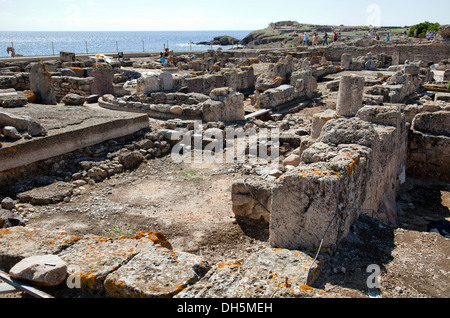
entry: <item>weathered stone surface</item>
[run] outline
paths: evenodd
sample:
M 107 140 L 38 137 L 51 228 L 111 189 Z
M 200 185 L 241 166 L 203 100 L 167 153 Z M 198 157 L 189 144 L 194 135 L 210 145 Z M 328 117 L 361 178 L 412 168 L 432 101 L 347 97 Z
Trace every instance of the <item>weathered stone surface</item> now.
M 270 212 L 271 208 L 270 203 L 272 184 L 253 179 L 249 179 L 245 181 L 233 182 L 231 193 L 232 191 L 232 208 L 237 220 L 240 221 L 252 221 L 262 223 L 267 225 L 270 221 Z
M 321 295 L 321 291 L 312 288 L 308 286 L 315 280 L 320 272 L 323 262 L 319 259 L 311 269 L 313 259 L 309 256 L 297 250 L 277 249 L 268 248 L 253 254 L 242 263 L 235 261 L 230 261 L 217 264 L 209 271 L 203 279 L 179 293 L 175 298 L 261 298 L 280 297 L 284 298 L 299 297 L 315 297 Z
M 32 118 L 28 116 L 23 116 L 5 112 L 0 112 L 0 127 L 8 126 L 12 126 L 16 128 L 17 130 L 22 131 L 27 130 L 29 125 L 33 122 L 33 118 Z
M 335 145 L 346 144 L 358 144 L 370 147 L 374 144 L 377 132 L 371 124 L 356 118 L 351 118 L 348 120 L 344 118 L 340 118 L 338 119 L 328 121 L 322 129 L 322 133 L 317 141 Z
M 326 110 L 326 111 L 313 115 L 313 121 L 312 125 L 311 138 L 315 139 L 319 137 L 321 133 L 323 127 L 326 123 L 327 122 L 332 119 L 337 119 L 336 111 L 332 110 Z
M 161 86 L 164 91 L 170 91 L 172 90 L 174 86 L 174 82 L 172 74 L 169 72 L 161 72 L 159 76 L 159 78 L 161 81 Z
M 343 53 L 341 57 L 341 68 L 345 70 L 346 70 L 350 69 L 352 60 L 352 56 L 350 54 L 346 53 Z
M 89 235 L 84 237 L 76 243 L 59 254 L 62 259 L 69 264 L 68 272 L 73 277 L 76 282 L 78 278 L 81 289 L 95 295 L 104 293 L 104 282 L 108 274 L 127 262 L 140 251 L 139 246 L 142 244 L 133 239 L 128 239 L 112 240 L 101 236 Z M 141 243 L 143 244 L 154 245 L 150 240 L 148 243 Z
M 363 121 L 357 118 L 339 118 L 327 122 L 323 128 L 321 136 L 310 146 L 302 152 L 301 161 L 299 166 L 286 172 L 275 185 L 272 192 L 269 232 L 269 241 L 272 246 L 292 249 L 318 247 L 329 224 L 336 222 L 329 230 L 323 246 L 335 246 L 337 242 L 347 235 L 351 225 L 360 213 L 373 213 L 373 216 L 391 224 L 396 224 L 396 215 L 392 214 L 392 210 L 382 209 L 390 191 L 394 193 L 399 186 L 406 156 L 407 134 L 404 123 L 398 126 L 379 125 Z
M 243 120 L 245 119 L 244 102 L 244 95 L 241 93 L 235 91 L 231 88 L 227 87 L 219 88 L 213 90 L 210 95 L 211 99 L 204 102 L 200 104 L 202 110 L 203 116 L 205 121 L 210 122 L 229 122 Z
M 175 296 L 185 288 L 195 283 L 209 271 L 209 263 L 201 257 L 191 254 L 180 252 L 175 252 L 165 248 L 154 246 L 148 246 L 126 264 L 107 276 L 104 284 L 106 293 L 108 297 L 143 298 L 166 298 Z
M 383 124 L 396 126 L 400 126 L 405 119 L 398 106 L 365 106 L 359 110 L 356 116 L 361 119 L 366 121 L 379 124 Z
M 416 115 L 413 121 L 412 126 L 413 129 L 419 131 L 435 135 L 441 135 L 445 136 L 450 137 L 450 111 L 438 111 L 436 112 L 426 112 Z
M 136 90 L 137 94 L 149 94 L 154 92 L 158 92 L 162 90 L 162 85 L 161 80 L 157 74 L 143 74 L 138 80 L 137 78 Z
M 46 69 L 44 63 L 40 62 L 33 65 L 30 70 L 30 88 L 34 93 L 36 95 L 36 99 L 38 103 L 46 104 L 51 105 L 56 105 L 56 99 L 55 90 L 52 83 L 52 79 L 50 73 Z
M 21 135 L 15 127 L 10 126 L 6 126 L 2 128 L 2 130 L 3 134 L 7 137 L 15 140 L 23 138 L 22 137 Z
M 312 76 L 311 71 L 297 71 L 292 73 L 290 82 L 292 86 L 296 87 L 296 83 L 299 79 L 304 81 L 304 86 L 303 93 L 304 91 L 306 97 L 309 98 L 313 97 L 314 93 L 317 88 L 317 82 L 316 77 Z
M 25 97 L 18 94 L 15 89 L 0 89 L 0 106 L 4 107 L 5 108 L 10 108 L 21 107 L 27 104 L 29 99 Z
M 357 112 L 362 106 L 363 97 L 364 89 L 364 77 L 354 76 L 342 76 L 340 83 L 337 103 L 336 110 L 338 116 L 355 116 Z
M 63 201 L 65 197 L 72 195 L 73 185 L 65 182 L 55 182 L 55 183 L 45 186 L 37 188 L 21 193 L 17 195 L 17 199 L 21 202 L 25 202 L 37 205 L 55 204 Z
M 142 154 L 136 151 L 128 153 L 127 153 L 119 157 L 119 162 L 123 165 L 125 169 L 133 169 L 139 166 L 142 161 L 143 163 L 144 158 Z
M 0 228 L 8 228 L 18 226 L 25 226 L 25 223 L 22 218 L 12 212 L 8 209 L 0 209 Z
M 293 166 L 295 167 L 299 165 L 300 163 L 300 156 L 299 156 L 295 154 L 292 154 L 285 159 L 284 159 L 282 164 L 285 166 Z
M 74 54 L 76 53 L 63 51 L 61 52 L 60 53 L 60 60 L 63 62 L 75 62 L 76 55 Z
M 9 197 L 5 197 L 1 202 L 1 207 L 4 209 L 11 210 L 15 208 L 15 201 Z
M 70 235 L 64 232 L 52 231 L 46 231 L 29 227 L 18 226 L 5 229 L 0 229 L 0 267 L 4 267 L 7 271 L 24 258 L 32 256 L 50 254 L 57 254 L 80 239 L 79 237 Z
M 81 106 L 83 105 L 85 101 L 85 97 L 81 96 L 77 94 L 68 94 L 61 100 L 65 105 L 70 106 Z
M 93 71 L 94 81 L 91 87 L 91 94 L 98 95 L 102 96 L 106 94 L 114 94 L 114 89 L 113 85 L 114 77 L 114 71 L 111 65 L 106 63 L 104 64 L 96 64 Z
M 31 256 L 22 260 L 11 268 L 9 272 L 10 276 L 16 279 L 27 281 L 35 285 L 47 287 L 55 287 L 62 283 L 67 278 L 67 264 L 62 259 L 55 255 L 41 255 L 37 256 Z

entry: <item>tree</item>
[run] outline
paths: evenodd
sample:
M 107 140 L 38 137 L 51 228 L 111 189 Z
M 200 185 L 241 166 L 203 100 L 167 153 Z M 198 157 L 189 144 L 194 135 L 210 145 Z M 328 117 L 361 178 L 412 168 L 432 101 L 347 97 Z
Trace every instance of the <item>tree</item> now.
M 430 31 L 435 31 L 437 32 L 440 26 L 440 24 L 438 23 L 431 23 L 427 21 L 426 22 L 420 23 L 411 27 L 408 33 L 408 36 L 413 37 L 414 35 L 414 33 L 417 29 L 417 33 L 418 37 L 425 37 L 427 32 Z

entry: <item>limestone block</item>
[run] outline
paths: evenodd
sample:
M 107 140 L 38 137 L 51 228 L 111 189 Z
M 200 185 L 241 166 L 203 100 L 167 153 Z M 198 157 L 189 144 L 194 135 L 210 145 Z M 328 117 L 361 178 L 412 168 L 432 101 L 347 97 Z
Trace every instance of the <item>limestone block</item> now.
M 315 139 L 319 137 L 321 133 L 323 127 L 329 120 L 338 118 L 335 111 L 333 110 L 326 110 L 326 111 L 313 115 L 311 138 Z
M 348 117 L 355 116 L 357 112 L 362 106 L 363 97 L 364 89 L 364 77 L 351 75 L 349 76 L 342 76 L 341 79 L 339 88 L 337 104 L 336 109 L 338 116 L 344 116 Z
M 300 156 L 295 154 L 291 154 L 291 155 L 284 159 L 282 164 L 284 165 L 282 166 L 288 166 L 288 165 L 296 167 L 297 166 L 300 164 Z
M 311 256 L 298 250 L 267 248 L 250 255 L 244 262 L 232 261 L 218 263 L 208 272 L 202 280 L 190 286 L 174 297 L 177 298 L 252 298 L 256 299 L 276 297 L 285 298 L 319 297 L 324 292 L 308 286 L 312 284 L 319 276 L 324 263 L 323 258 L 318 258 L 314 264 Z
M 352 61 L 352 56 L 350 54 L 346 53 L 343 53 L 341 57 L 341 68 L 345 70 L 346 70 L 350 69 Z
M 75 62 L 76 54 L 72 52 L 66 52 L 62 51 L 64 52 L 60 52 L 60 60 L 63 62 Z
M 93 74 L 94 80 L 92 84 L 91 91 L 92 94 L 98 95 L 102 96 L 106 94 L 114 94 L 114 89 L 113 85 L 114 79 L 114 72 L 112 66 L 109 64 L 98 64 L 94 66 Z
M 250 179 L 245 181 L 237 181 L 232 184 L 232 209 L 238 221 L 250 221 L 268 225 L 270 221 L 270 213 L 268 212 L 271 208 L 270 204 L 272 184 L 254 179 Z
M 12 268 L 9 272 L 10 276 L 16 279 L 30 282 L 39 286 L 52 287 L 60 285 L 67 277 L 67 264 L 62 259 L 55 255 L 40 255 L 38 256 L 33 256 L 23 259 Z
M 435 135 L 441 135 L 445 136 L 450 137 L 450 112 L 446 111 L 439 111 L 435 112 L 426 112 L 416 115 L 412 123 L 412 128 L 415 130 Z
M 405 117 L 398 106 L 365 106 L 359 110 L 356 116 L 357 117 L 363 120 L 374 123 L 386 125 L 392 125 L 397 127 L 401 127 L 401 126 L 405 121 Z
M 182 252 L 174 252 L 168 249 L 154 246 L 149 246 L 141 250 L 139 254 L 132 258 L 129 262 L 107 276 L 104 283 L 106 295 L 110 297 L 131 298 L 165 298 L 174 296 L 190 285 L 194 284 L 208 272 L 209 268 L 208 262 L 200 256 Z
M 4 268 L 8 271 L 17 263 L 21 260 L 27 257 L 39 255 L 53 254 L 57 254 L 64 249 L 72 245 L 81 238 L 59 231 L 48 231 L 31 227 L 17 226 L 6 229 L 0 229 L 0 267 Z
M 297 81 L 297 80 L 302 79 L 304 82 L 304 92 L 307 98 L 309 98 L 313 97 L 314 93 L 317 88 L 317 82 L 316 78 L 312 75 L 310 71 L 297 71 L 292 73 L 291 78 L 291 85 L 294 86 Z
M 52 82 L 52 78 L 50 74 L 46 69 L 44 63 L 36 63 L 31 67 L 30 72 L 30 88 L 36 96 L 36 101 L 39 103 L 54 105 L 58 102 L 56 102 L 55 90 Z
M 66 105 L 69 106 L 82 106 L 84 103 L 85 102 L 85 98 L 77 94 L 66 94 L 61 101 Z
M 173 77 L 171 73 L 166 71 L 161 73 L 159 76 L 159 77 L 161 81 L 161 86 L 164 91 L 170 91 L 172 90 L 174 86 L 174 82 Z
M 399 57 L 400 58 L 399 52 L 393 52 L 392 57 L 392 65 L 395 66 L 399 65 L 400 63 Z

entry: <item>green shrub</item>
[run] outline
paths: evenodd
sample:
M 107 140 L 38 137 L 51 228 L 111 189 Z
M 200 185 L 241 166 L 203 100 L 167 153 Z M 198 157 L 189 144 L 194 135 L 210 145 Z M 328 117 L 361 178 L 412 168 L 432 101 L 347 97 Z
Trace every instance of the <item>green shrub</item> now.
M 446 88 L 450 90 L 450 81 L 448 81 Z
M 411 27 L 408 33 L 408 36 L 413 37 L 414 35 L 415 30 L 417 30 L 418 36 L 421 37 L 425 37 L 427 32 L 430 31 L 435 31 L 437 32 L 440 26 L 440 24 L 438 23 L 431 23 L 427 21 L 426 22 L 420 23 Z

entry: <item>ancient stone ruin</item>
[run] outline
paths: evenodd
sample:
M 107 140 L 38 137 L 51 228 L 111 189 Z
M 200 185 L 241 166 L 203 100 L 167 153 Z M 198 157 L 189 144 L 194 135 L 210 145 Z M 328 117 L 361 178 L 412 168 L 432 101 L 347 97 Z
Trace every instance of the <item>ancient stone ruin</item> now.
M 174 53 L 174 68 L 159 64 L 156 54 L 109 61 L 62 52 L 60 57 L 37 61 L 28 58 L 0 61 L 0 202 L 0 267 L 12 276 L 51 290 L 61 297 L 76 294 L 105 297 L 322 297 L 325 291 L 312 287 L 328 261 L 322 252 L 335 253 L 362 216 L 392 227 L 400 226 L 397 197 L 409 178 L 447 184 L 450 180 L 450 92 L 448 88 L 449 44 L 445 42 L 415 43 L 371 43 L 364 45 L 357 41 L 327 47 L 251 48 L 197 52 L 194 58 L 190 52 Z M 228 209 L 239 228 L 251 238 L 258 250 L 249 247 L 243 259 L 211 260 L 188 244 L 197 244 L 194 238 L 182 246 L 198 252 L 180 251 L 163 232 L 150 229 L 113 238 L 97 233 L 85 233 L 79 236 L 63 229 L 40 228 L 35 213 L 73 206 L 88 213 L 82 198 L 113 179 L 116 185 L 126 184 L 142 168 L 166 162 L 175 154 L 195 159 L 195 150 L 206 156 L 233 150 L 236 145 L 225 138 L 229 131 L 243 133 L 235 139 L 246 143 L 224 169 L 237 176 L 227 186 Z M 154 211 L 155 224 L 165 221 L 152 198 L 139 203 Z M 45 263 L 56 263 L 50 282 L 32 270 L 46 271 Z M 193 167 L 182 174 L 192 182 L 200 182 Z M 262 134 L 269 131 L 268 137 L 250 144 L 252 133 Z M 290 23 L 271 27 L 296 28 L 298 24 Z M 164 171 L 169 175 L 181 167 L 175 166 Z M 91 210 L 99 209 L 92 198 Z M 51 258 L 34 259 L 44 254 Z M 243 154 L 244 162 L 236 161 Z

